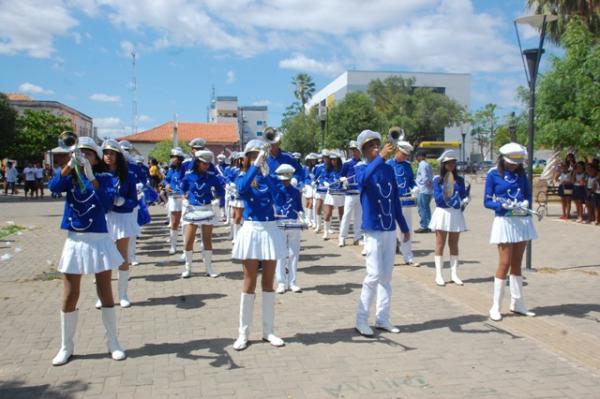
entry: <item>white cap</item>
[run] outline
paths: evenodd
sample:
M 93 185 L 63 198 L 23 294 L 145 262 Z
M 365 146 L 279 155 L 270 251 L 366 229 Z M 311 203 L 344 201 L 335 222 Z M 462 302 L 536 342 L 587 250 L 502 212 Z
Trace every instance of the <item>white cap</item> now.
M 329 157 L 330 155 L 330 151 L 326 149 L 322 149 L 320 155 L 323 157 Z
M 397 144 L 398 150 L 407 155 L 409 155 L 414 149 L 414 148 L 409 142 L 405 141 L 398 141 Z
M 438 161 L 444 163 L 453 160 L 457 160 L 458 158 L 458 153 L 454 150 L 449 149 L 449 150 L 444 151 L 440 157 L 439 156 Z
M 329 153 L 329 157 L 333 159 L 337 158 L 338 159 L 342 158 L 341 157 L 341 152 L 340 154 L 339 150 L 331 150 Z
M 297 152 L 293 152 L 295 153 L 292 153 L 292 156 L 297 160 L 301 158 L 301 153 Z
M 223 154 L 222 153 L 218 155 L 217 158 L 219 161 L 223 161 L 226 160 L 227 157 Z
M 375 140 L 375 139 L 380 141 L 381 143 L 381 134 L 377 132 L 369 130 L 363 130 L 359 135 L 357 139 L 358 147 L 359 145 L 359 150 L 362 152 L 364 145 L 370 141 Z
M 180 147 L 176 147 L 176 148 L 171 149 L 170 154 L 171 157 L 177 156 L 178 157 L 183 157 L 185 156 L 184 153 Z
M 502 146 L 499 150 L 505 161 L 511 164 L 521 164 L 524 162 L 528 155 L 526 147 L 523 146 L 517 143 L 512 142 Z
M 349 143 L 348 148 L 351 149 L 359 149 L 357 141 L 353 140 L 352 139 Z
M 111 150 L 123 154 L 123 152 L 122 148 L 120 144 L 117 140 L 113 139 L 108 139 L 103 142 L 101 147 L 103 151 L 106 150 Z
M 102 159 L 103 155 L 101 148 L 97 145 L 97 143 L 90 137 L 84 136 L 78 138 L 78 143 L 77 147 L 80 149 L 89 149 L 95 151 L 99 159 Z
M 189 146 L 194 149 L 199 148 L 201 149 L 205 147 L 206 143 L 206 140 L 202 138 L 195 138 L 189 142 Z
M 139 155 L 135 156 L 135 161 L 138 163 L 144 163 L 145 161 L 144 157 L 142 155 Z
M 200 150 L 195 152 L 195 157 L 201 161 L 205 163 L 209 163 L 213 162 L 214 158 L 214 154 L 211 151 L 207 150 Z
M 291 165 L 287 164 L 281 164 L 275 171 L 279 180 L 290 180 L 294 174 L 295 170 Z
M 312 160 L 317 160 L 319 158 L 319 154 L 313 153 L 312 152 L 305 156 L 305 161 Z
M 130 151 L 133 147 L 133 146 L 130 142 L 126 140 L 123 140 L 119 142 L 119 143 L 123 151 Z
M 265 141 L 258 139 L 251 139 L 246 145 L 244 151 L 244 155 L 246 155 L 250 152 L 256 151 L 260 151 L 267 143 Z

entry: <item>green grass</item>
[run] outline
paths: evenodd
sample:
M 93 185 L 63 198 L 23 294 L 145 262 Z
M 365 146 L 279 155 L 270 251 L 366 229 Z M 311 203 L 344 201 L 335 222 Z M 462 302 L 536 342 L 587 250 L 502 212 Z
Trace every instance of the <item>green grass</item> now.
M 0 239 L 2 239 L 16 233 L 17 232 L 21 230 L 25 230 L 26 228 L 22 226 L 14 224 L 10 224 L 3 227 L 0 227 Z

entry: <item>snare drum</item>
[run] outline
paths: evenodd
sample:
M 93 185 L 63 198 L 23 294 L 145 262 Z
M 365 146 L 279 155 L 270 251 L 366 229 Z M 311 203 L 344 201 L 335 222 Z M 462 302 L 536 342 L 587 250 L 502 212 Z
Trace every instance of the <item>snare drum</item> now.
M 206 205 L 197 206 L 189 205 L 186 209 L 183 219 L 184 223 L 201 225 L 204 224 L 212 224 L 215 216 L 214 212 L 210 204 Z
M 411 196 L 403 196 L 405 197 L 400 197 L 400 202 L 402 207 L 415 207 L 416 205 L 416 198 Z
M 277 222 L 277 226 L 281 229 L 283 230 L 300 229 L 300 230 L 305 228 L 306 226 L 304 223 L 293 220 L 281 220 Z

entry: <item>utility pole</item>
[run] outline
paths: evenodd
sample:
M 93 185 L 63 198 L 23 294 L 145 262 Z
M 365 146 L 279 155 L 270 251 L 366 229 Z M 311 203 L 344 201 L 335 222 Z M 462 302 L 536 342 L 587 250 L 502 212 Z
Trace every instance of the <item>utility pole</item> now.
M 136 53 L 135 48 L 131 51 L 132 63 L 132 78 L 131 82 L 132 100 L 132 115 L 131 130 L 131 134 L 137 134 L 138 125 L 137 127 L 138 120 L 137 97 L 137 89 L 136 66 Z

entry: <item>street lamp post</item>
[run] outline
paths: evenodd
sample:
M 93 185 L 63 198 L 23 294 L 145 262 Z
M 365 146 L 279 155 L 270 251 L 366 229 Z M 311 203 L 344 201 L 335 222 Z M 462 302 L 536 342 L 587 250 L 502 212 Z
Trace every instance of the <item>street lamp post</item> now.
M 466 140 L 466 131 L 465 131 L 463 126 L 461 126 L 462 147 L 462 160 L 464 164 L 466 161 L 466 150 L 465 146 Z M 466 169 L 466 166 L 465 167 Z
M 324 105 L 319 105 L 318 111 L 318 115 L 319 117 L 322 136 L 322 143 L 321 148 L 324 149 L 325 147 L 325 133 L 327 122 L 327 107 Z
M 516 142 L 517 140 L 516 133 L 517 127 L 515 115 L 515 112 L 513 111 L 510 116 L 509 120 L 508 131 L 509 129 L 510 138 L 511 142 Z
M 515 19 L 514 24 L 522 60 L 530 91 L 529 99 L 528 120 L 528 144 L 527 142 L 528 160 L 527 170 L 530 189 L 533 191 L 533 160 L 535 128 L 535 105 L 536 81 L 541 57 L 544 51 L 543 48 L 546 32 L 547 24 L 558 19 L 557 15 L 531 15 Z M 537 48 L 526 49 L 522 49 L 519 33 L 517 26 L 519 24 L 523 24 L 531 26 L 540 30 L 540 40 Z M 526 269 L 532 269 L 532 244 L 530 240 L 527 245 L 526 262 Z M 533 204 L 529 204 L 530 209 Z

